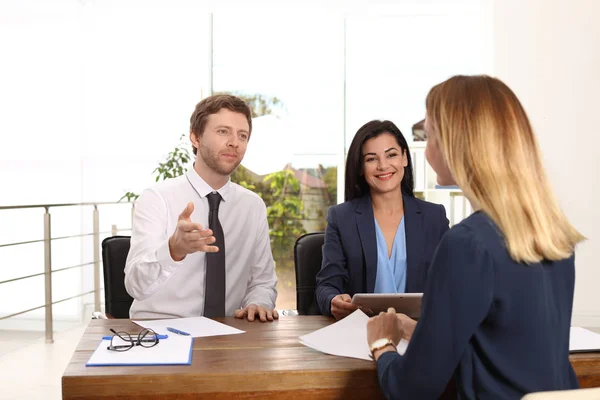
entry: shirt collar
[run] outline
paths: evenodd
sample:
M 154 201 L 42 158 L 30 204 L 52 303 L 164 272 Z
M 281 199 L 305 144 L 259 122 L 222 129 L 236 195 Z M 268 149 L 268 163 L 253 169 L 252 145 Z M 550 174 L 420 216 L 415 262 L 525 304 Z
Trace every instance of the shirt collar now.
M 214 191 L 206 181 L 200 177 L 200 176 L 195 170 L 193 166 L 186 173 L 187 178 L 190 183 L 200 196 L 204 198 L 209 194 Z M 225 185 L 219 189 L 215 190 L 222 196 L 223 201 L 227 201 L 228 198 L 231 192 L 231 180 L 229 179 Z

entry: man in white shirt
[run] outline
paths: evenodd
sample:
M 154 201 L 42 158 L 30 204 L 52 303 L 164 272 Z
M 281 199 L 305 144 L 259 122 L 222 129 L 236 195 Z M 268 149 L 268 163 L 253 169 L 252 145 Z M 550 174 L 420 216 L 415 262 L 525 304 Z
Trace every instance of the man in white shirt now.
M 129 313 L 131 318 L 159 318 L 203 316 L 210 317 L 233 316 L 253 321 L 257 316 L 262 322 L 279 318 L 275 306 L 277 280 L 270 246 L 269 233 L 265 204 L 258 195 L 230 181 L 230 175 L 242 161 L 251 134 L 252 122 L 250 109 L 244 101 L 232 95 L 214 95 L 198 103 L 190 121 L 190 138 L 196 156 L 194 166 L 186 174 L 160 183 L 144 191 L 136 203 L 130 249 L 125 268 L 125 287 L 134 300 Z

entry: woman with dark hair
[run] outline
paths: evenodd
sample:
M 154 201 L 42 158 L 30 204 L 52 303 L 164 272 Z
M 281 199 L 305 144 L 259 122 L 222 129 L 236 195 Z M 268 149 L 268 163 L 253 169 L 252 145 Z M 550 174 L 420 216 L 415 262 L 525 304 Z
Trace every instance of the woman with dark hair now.
M 317 277 L 316 297 L 321 313 L 340 319 L 355 311 L 358 307 L 350 302 L 354 293 L 400 293 L 423 292 L 431 258 L 438 243 L 449 227 L 444 207 L 415 198 L 412 162 L 407 142 L 398 128 L 390 121 L 374 120 L 363 125 L 356 134 L 348 151 L 345 176 L 345 203 L 330 207 L 328 214 L 322 265 Z

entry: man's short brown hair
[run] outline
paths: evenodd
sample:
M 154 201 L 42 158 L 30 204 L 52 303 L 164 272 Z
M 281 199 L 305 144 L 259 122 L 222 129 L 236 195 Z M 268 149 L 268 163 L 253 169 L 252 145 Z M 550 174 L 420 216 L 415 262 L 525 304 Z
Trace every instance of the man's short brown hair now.
M 204 99 L 196 105 L 195 109 L 190 119 L 190 132 L 197 136 L 201 136 L 203 134 L 209 115 L 217 113 L 224 108 L 234 112 L 242 114 L 246 116 L 249 126 L 249 136 L 252 131 L 252 117 L 251 110 L 247 103 L 240 98 L 229 94 L 215 94 Z M 197 149 L 193 146 L 193 153 L 197 154 Z

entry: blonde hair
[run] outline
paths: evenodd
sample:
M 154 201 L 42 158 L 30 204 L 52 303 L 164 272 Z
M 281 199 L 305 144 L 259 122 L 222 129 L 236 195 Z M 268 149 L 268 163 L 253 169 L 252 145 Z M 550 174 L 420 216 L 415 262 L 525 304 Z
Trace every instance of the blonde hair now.
M 483 211 L 492 219 L 502 232 L 511 258 L 518 262 L 535 263 L 544 260 L 559 260 L 567 258 L 573 254 L 575 245 L 586 239 L 569 222 L 560 208 L 547 180 L 541 160 L 539 148 L 528 118 L 516 95 L 500 80 L 487 76 L 455 76 L 433 87 L 429 93 L 426 102 L 427 114 L 438 137 L 443 154 L 456 182 L 468 198 L 477 202 Z

